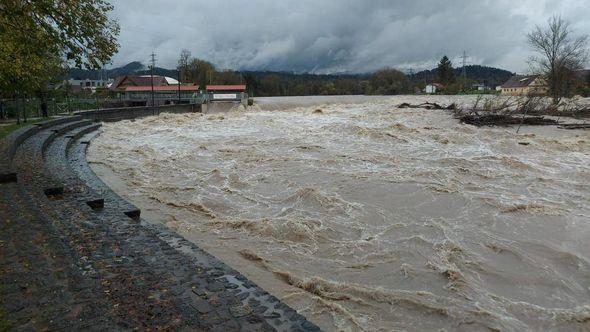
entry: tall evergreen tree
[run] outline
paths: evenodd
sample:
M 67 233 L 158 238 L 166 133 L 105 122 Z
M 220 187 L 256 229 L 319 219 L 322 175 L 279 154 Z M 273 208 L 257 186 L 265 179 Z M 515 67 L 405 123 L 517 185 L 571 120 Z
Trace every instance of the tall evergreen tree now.
M 450 84 L 455 82 L 455 75 L 452 63 L 446 55 L 441 58 L 441 59 L 438 65 L 437 71 L 439 83 L 443 84 L 445 85 Z

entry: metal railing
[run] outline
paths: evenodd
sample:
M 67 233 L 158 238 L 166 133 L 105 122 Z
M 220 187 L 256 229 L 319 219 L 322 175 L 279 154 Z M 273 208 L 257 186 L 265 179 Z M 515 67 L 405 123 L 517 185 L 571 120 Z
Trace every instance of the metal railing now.
M 63 99 L 50 98 L 46 100 L 46 104 L 47 116 L 67 115 L 77 111 L 136 106 L 151 106 L 151 94 L 129 97 L 122 95 L 118 97 L 98 97 L 76 98 L 61 98 Z M 44 116 L 41 98 L 18 98 L 14 99 L 0 99 L 0 121 L 14 121 L 17 119 L 25 121 L 34 118 L 40 118 Z M 201 104 L 203 101 L 203 96 L 199 94 L 181 94 L 180 100 L 177 93 L 171 93 L 169 94 L 155 94 L 154 99 L 156 106 L 160 105 L 177 104 Z

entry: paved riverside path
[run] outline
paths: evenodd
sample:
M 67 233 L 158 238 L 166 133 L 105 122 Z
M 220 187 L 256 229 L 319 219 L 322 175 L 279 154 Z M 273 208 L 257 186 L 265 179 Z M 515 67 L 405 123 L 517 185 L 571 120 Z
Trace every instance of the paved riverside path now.
M 19 143 L 14 155 L 7 153 L 10 140 L 0 143 L 0 174 L 17 173 L 17 182 L 8 177 L 0 185 L 0 329 L 7 325 L 14 330 L 134 330 L 271 331 L 315 331 L 319 329 L 300 315 L 223 263 L 170 230 L 141 220 L 133 211 L 134 207 L 117 196 L 92 173 L 85 160 L 86 143 L 95 135 L 98 125 L 78 119 L 43 127 Z

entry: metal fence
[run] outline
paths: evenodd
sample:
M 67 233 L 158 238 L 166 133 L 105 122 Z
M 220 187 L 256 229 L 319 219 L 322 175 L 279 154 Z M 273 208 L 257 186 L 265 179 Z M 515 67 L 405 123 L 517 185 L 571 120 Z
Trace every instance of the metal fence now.
M 63 115 L 70 114 L 76 111 L 83 110 L 88 110 L 105 108 L 120 107 L 125 106 L 125 102 L 121 99 L 109 98 L 76 98 L 54 99 L 46 99 L 47 113 L 48 116 Z M 20 98 L 18 99 L 0 99 L 0 119 L 15 119 L 17 118 L 24 119 L 43 117 L 42 99 L 38 98 Z
M 46 99 L 46 104 L 47 116 L 66 115 L 77 111 L 138 106 L 151 106 L 151 94 L 127 96 L 121 94 L 116 97 L 103 97 L 95 96 L 83 98 L 73 98 L 67 97 L 59 99 L 55 98 L 50 98 Z M 18 98 L 16 99 L 0 99 L 0 120 L 29 119 L 43 117 L 43 110 L 41 98 Z M 155 106 L 174 104 L 200 104 L 204 101 L 203 95 L 199 94 L 182 94 L 179 100 L 177 92 L 165 94 L 155 94 L 154 97 Z
M 13 119 L 17 118 L 24 119 L 42 117 L 42 101 L 37 98 L 24 98 L 20 99 L 0 99 L 0 119 Z M 62 113 L 68 113 L 69 111 L 67 104 L 62 103 L 55 100 L 48 100 L 46 104 L 48 116 L 56 115 Z
M 179 95 L 175 90 L 174 92 L 162 92 L 154 93 L 153 98 L 154 103 L 156 106 L 174 104 L 201 104 L 203 101 L 203 95 L 195 93 L 188 93 L 184 92 Z M 120 101 L 129 104 L 134 104 L 141 103 L 141 106 L 150 106 L 152 103 L 152 96 L 150 92 L 145 92 L 141 93 L 134 93 L 122 94 Z

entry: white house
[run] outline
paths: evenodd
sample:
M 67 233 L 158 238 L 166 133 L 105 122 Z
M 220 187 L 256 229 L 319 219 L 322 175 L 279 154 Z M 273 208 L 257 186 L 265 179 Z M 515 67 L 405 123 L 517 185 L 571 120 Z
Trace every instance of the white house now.
M 472 88 L 478 91 L 486 91 L 490 90 L 490 87 L 482 83 L 477 83 L 472 85 Z
M 441 84 L 437 83 L 432 83 L 425 86 L 424 92 L 427 94 L 434 94 L 439 90 L 440 90 L 445 87 Z
M 96 91 L 96 89 L 100 87 L 107 88 L 109 84 L 113 82 L 112 78 L 111 80 L 101 79 L 96 80 L 90 79 L 84 79 L 80 80 L 74 79 L 70 79 L 67 81 L 72 88 L 82 90 L 91 90 L 92 92 Z

